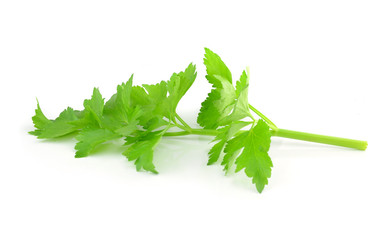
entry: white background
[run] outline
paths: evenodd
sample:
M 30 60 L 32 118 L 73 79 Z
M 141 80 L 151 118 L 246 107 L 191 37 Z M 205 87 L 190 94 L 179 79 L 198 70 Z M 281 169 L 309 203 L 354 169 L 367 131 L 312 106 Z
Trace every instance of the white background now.
M 383 198 L 382 191 L 383 179 L 382 134 L 383 26 L 382 1 L 323 0 L 319 1 L 107 1 L 13 1 L 0 2 L 0 90 L 1 104 L 0 201 L 0 239 L 293 239 L 383 239 Z M 247 65 L 251 70 L 249 101 L 282 128 L 367 140 L 370 146 L 366 152 L 290 140 L 273 138 L 270 153 L 274 163 L 272 176 L 263 193 L 259 194 L 244 174 L 224 176 L 220 165 L 206 166 L 210 137 L 182 137 L 163 140 L 155 152 L 155 164 L 159 175 L 135 171 L 134 165 L 122 156 L 120 142 L 104 146 L 89 158 L 74 159 L 74 140 L 66 138 L 55 141 L 41 141 L 26 133 L 34 128 L 31 121 L 37 97 L 47 117 L 54 118 L 68 105 L 80 110 L 83 99 L 90 97 L 93 87 L 99 87 L 104 97 L 109 99 L 118 84 L 127 80 L 131 73 L 135 74 L 135 84 L 152 83 L 168 79 L 173 72 L 181 71 L 191 62 L 197 64 L 198 78 L 178 107 L 179 114 L 194 126 L 200 104 L 211 88 L 204 78 L 203 47 L 208 47 L 219 54 L 232 71 L 235 80 Z

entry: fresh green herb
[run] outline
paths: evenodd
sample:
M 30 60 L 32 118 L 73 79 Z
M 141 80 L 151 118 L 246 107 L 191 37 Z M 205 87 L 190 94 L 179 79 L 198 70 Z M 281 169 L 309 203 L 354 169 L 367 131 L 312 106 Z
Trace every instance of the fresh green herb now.
M 177 113 L 177 105 L 195 81 L 197 75 L 195 65 L 191 64 L 182 72 L 172 74 L 169 80 L 152 85 L 133 86 L 133 74 L 127 82 L 117 86 L 117 92 L 105 103 L 98 89 L 94 88 L 91 98 L 84 101 L 84 109 L 80 111 L 68 107 L 54 120 L 47 119 L 41 109 L 39 103 L 32 119 L 36 129 L 29 133 L 41 139 L 51 139 L 70 134 L 76 135 L 78 142 L 75 147 L 76 151 L 75 158 L 88 156 L 97 146 L 111 140 L 124 138 L 126 149 L 123 153 L 129 161 L 133 161 L 138 171 L 142 169 L 154 173 L 158 173 L 153 163 L 154 150 L 163 137 L 180 136 L 194 134 L 199 135 L 216 136 L 213 140 L 214 144 L 208 154 L 208 166 L 220 161 L 226 173 L 231 169 L 238 172 L 244 169 L 245 174 L 251 179 L 258 191 L 262 192 L 270 177 L 273 164 L 268 153 L 272 136 L 282 137 L 333 145 L 363 150 L 367 149 L 367 142 L 363 141 L 293 131 L 279 128 L 258 110 L 248 103 L 249 72 L 244 70 L 234 85 L 231 72 L 218 55 L 206 48 L 204 62 L 207 73 L 206 78 L 213 87 L 207 98 L 202 104 L 197 121 L 202 128 L 191 128 Z M 254 117 L 251 112 L 255 113 L 258 118 Z

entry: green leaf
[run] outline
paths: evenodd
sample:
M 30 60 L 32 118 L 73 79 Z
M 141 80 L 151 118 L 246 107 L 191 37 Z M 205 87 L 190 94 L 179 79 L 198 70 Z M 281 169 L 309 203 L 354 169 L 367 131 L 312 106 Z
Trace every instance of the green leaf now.
M 79 128 L 83 128 L 88 126 L 97 127 L 102 127 L 103 114 L 104 106 L 104 100 L 98 88 L 94 88 L 93 93 L 91 99 L 87 99 L 83 101 L 84 110 L 78 113 L 77 116 L 81 116 L 78 121 L 74 122 L 73 124 L 74 124 Z
M 149 132 L 141 130 L 137 130 L 130 135 L 126 137 L 125 138 L 125 143 L 124 145 L 128 146 L 136 142 L 140 141 L 140 140 L 144 135 L 148 133 Z
M 174 116 L 176 111 L 177 106 L 179 102 L 194 82 L 196 78 L 197 74 L 196 73 L 196 66 L 191 63 L 190 63 L 188 67 L 184 71 L 177 74 L 175 73 L 173 74 L 167 84 L 167 87 L 169 95 L 167 99 L 167 103 L 169 108 L 168 111 L 167 115 L 170 116 Z
M 248 96 L 248 88 L 249 84 L 247 75 L 245 71 L 243 71 L 242 76 L 241 74 L 240 80 L 237 81 L 236 88 L 236 92 L 237 98 L 234 104 L 233 110 L 230 114 L 220 121 L 219 125 L 226 125 L 234 121 L 237 121 L 242 119 L 246 117 L 252 117 L 249 109 Z
M 127 157 L 129 161 L 135 161 L 137 171 L 143 169 L 155 173 L 159 173 L 155 169 L 153 162 L 153 153 L 155 148 L 160 141 L 162 137 L 162 131 L 155 132 L 138 132 L 141 134 L 135 138 L 127 138 L 127 144 L 130 144 L 128 149 L 122 153 Z
M 210 50 L 206 48 L 204 63 L 206 65 L 207 73 L 206 77 L 209 82 L 213 84 L 213 89 L 208 95 L 207 99 L 202 103 L 200 111 L 197 120 L 198 124 L 206 129 L 215 129 L 222 124 L 219 123 L 227 116 L 228 116 L 233 109 L 236 98 L 236 94 L 234 86 L 232 84 L 232 78 L 231 74 L 229 70 L 218 55 L 214 53 Z
M 231 140 L 232 142 L 230 148 L 227 150 L 229 154 L 233 154 L 238 153 L 239 148 L 242 142 L 243 149 L 242 152 L 235 162 L 236 166 L 236 172 L 237 172 L 243 169 L 248 177 L 252 178 L 252 183 L 256 185 L 258 192 L 263 192 L 264 186 L 268 184 L 268 179 L 271 175 L 271 169 L 273 165 L 271 160 L 268 154 L 270 143 L 271 134 L 268 126 L 263 120 L 259 120 L 256 126 L 252 127 L 251 129 Z
M 110 140 L 112 140 L 120 137 L 120 135 L 113 132 L 107 129 L 95 128 L 87 128 L 80 131 L 76 138 L 79 142 L 75 145 L 75 149 L 77 150 L 75 156 L 77 158 L 85 157 L 99 145 Z
M 219 123 L 232 111 L 233 107 L 233 103 L 236 97 L 234 88 L 231 84 L 226 81 L 222 81 L 221 88 L 213 89 L 208 95 L 207 99 L 202 103 L 200 111 L 198 115 L 197 121 L 199 125 L 207 129 L 215 129 L 222 124 Z M 222 79 L 222 78 L 217 76 L 217 79 Z
M 132 106 L 130 97 L 131 95 L 132 89 L 133 75 L 131 75 L 131 76 L 127 82 L 117 86 L 117 93 L 110 98 L 105 105 L 104 113 L 107 116 L 114 119 L 115 121 L 128 122 L 129 120 L 129 115 L 135 110 L 130 106 Z
M 167 95 L 167 82 L 163 81 L 159 82 L 161 83 L 154 84 L 148 85 L 150 84 L 145 84 L 141 85 L 146 89 L 147 93 L 144 98 L 147 98 L 148 104 L 145 105 L 151 104 L 156 107 L 161 106 L 159 103 L 159 101 L 163 101 L 166 99 Z
M 128 135 L 137 129 L 139 122 L 139 118 L 144 114 L 144 110 L 141 106 L 136 104 L 132 101 L 133 91 L 133 76 L 132 74 L 127 82 L 122 84 L 117 87 L 117 93 L 115 94 L 105 103 L 103 119 L 102 120 L 102 126 L 115 132 L 123 136 L 127 136 Z
M 206 67 L 207 74 L 206 78 L 213 86 L 218 88 L 221 87 L 222 81 L 221 79 L 217 79 L 216 75 L 217 76 L 219 76 L 227 81 L 231 84 L 232 82 L 232 76 L 230 71 L 228 68 L 218 55 L 213 52 L 209 49 L 205 47 L 205 53 L 204 64 Z
M 84 100 L 84 102 L 83 104 L 85 109 L 86 109 L 94 115 L 97 119 L 101 119 L 103 114 L 104 104 L 104 100 L 102 97 L 101 93 L 100 93 L 98 88 L 94 88 L 93 93 L 91 99 Z
M 169 81 L 161 81 L 160 83 L 151 85 L 143 84 L 142 87 L 138 86 L 133 87 L 131 97 L 133 104 L 141 106 L 143 113 L 140 119 L 140 125 L 147 129 L 153 130 L 161 126 L 168 124 L 168 121 L 163 120 L 163 116 L 172 121 L 176 114 L 176 110 L 178 103 L 191 86 L 196 78 L 195 65 L 189 63 L 189 66 L 183 71 L 172 75 Z
M 251 123 L 247 122 L 235 122 L 225 127 L 221 128 L 218 130 L 219 132 L 213 141 L 218 141 L 211 149 L 209 152 L 209 156 L 208 165 L 210 165 L 218 161 L 218 160 L 227 141 L 233 137 L 238 131 L 249 124 Z
M 128 119 L 120 125 L 116 125 L 116 123 L 115 122 L 113 127 L 112 125 L 111 128 L 114 127 L 116 133 L 118 133 L 123 136 L 127 136 L 138 129 L 139 119 L 138 121 L 139 118 L 142 114 L 142 109 L 139 107 L 141 106 L 136 106 L 128 115 Z
M 236 89 L 232 84 L 232 77 L 230 72 L 219 56 L 207 48 L 204 61 L 208 74 L 206 77 L 209 82 L 213 84 L 213 88 L 206 99 L 202 104 L 197 120 L 198 124 L 206 129 L 216 129 L 220 126 L 224 126 L 247 117 L 252 117 L 248 105 L 248 87 L 249 83 L 247 74 L 244 70 L 236 85 Z
M 159 128 L 164 126 L 169 125 L 169 122 L 165 120 L 161 117 L 160 116 L 156 116 L 147 121 L 145 125 L 142 127 L 148 131 L 153 131 Z
M 52 121 L 48 122 L 40 129 L 39 130 L 37 134 L 36 134 L 38 138 L 42 139 L 45 138 L 54 138 L 66 135 L 70 133 L 74 132 L 78 130 L 77 126 L 72 123 L 79 119 L 78 118 L 75 112 L 72 108 L 69 107 L 66 109 L 61 113 L 60 113 L 59 117 Z
M 164 106 L 165 103 L 166 105 L 167 91 L 167 84 L 164 80 L 159 83 L 150 85 L 144 84 L 142 85 L 145 89 L 147 91 L 146 98 L 148 99 L 149 103 L 150 104 L 144 105 L 146 110 L 147 116 L 145 117 L 148 121 L 151 119 L 156 116 L 161 116 L 161 117 L 166 115 L 166 110 Z
M 35 111 L 35 115 L 32 118 L 33 123 L 36 129 L 36 130 L 28 132 L 33 135 L 38 136 L 41 134 L 41 129 L 42 129 L 48 124 L 51 122 L 43 113 L 41 109 L 38 100 L 37 103 L 37 107 Z
M 142 113 L 139 119 L 139 124 L 147 129 L 149 128 L 154 129 L 163 125 L 159 124 L 155 126 L 150 123 L 163 123 L 162 119 L 165 114 L 165 109 L 163 105 L 166 103 L 167 93 L 167 83 L 164 81 L 159 82 L 161 83 L 151 85 L 143 84 L 143 87 L 139 86 L 135 86 L 132 88 L 131 99 L 133 105 L 138 106 L 142 109 Z
M 224 156 L 221 165 L 224 166 L 224 170 L 227 174 L 232 166 L 233 166 L 235 160 L 241 151 L 244 146 L 248 132 L 244 132 L 235 136 L 235 137 L 226 143 L 224 150 Z
M 249 79 L 247 74 L 245 70 L 244 70 L 241 75 L 239 80 L 236 83 L 236 91 L 237 99 L 243 91 L 247 88 L 248 88 L 249 84 Z
M 152 100 L 149 97 L 149 96 L 144 87 L 138 86 L 134 86 L 132 87 L 131 98 L 132 104 L 135 105 L 145 106 L 150 105 L 152 104 Z M 162 82 L 161 83 L 157 83 L 159 86 Z M 145 86 L 144 83 L 143 86 Z M 166 91 L 165 94 L 166 96 Z

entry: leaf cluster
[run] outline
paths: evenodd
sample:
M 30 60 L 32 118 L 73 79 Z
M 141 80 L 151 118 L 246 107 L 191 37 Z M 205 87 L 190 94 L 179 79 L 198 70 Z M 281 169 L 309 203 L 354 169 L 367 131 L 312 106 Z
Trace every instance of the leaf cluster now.
M 193 83 L 196 77 L 196 70 L 195 65 L 190 64 L 184 71 L 172 74 L 169 80 L 152 85 L 133 86 L 133 74 L 127 82 L 117 86 L 117 91 L 109 100 L 105 102 L 98 88 L 94 88 L 91 98 L 83 101 L 84 109 L 80 111 L 69 108 L 65 109 L 56 119 L 52 120 L 47 119 L 40 107 L 39 102 L 32 119 L 36 129 L 29 133 L 41 139 L 48 139 L 55 138 L 70 134 L 76 134 L 77 143 L 75 146 L 76 152 L 75 157 L 79 158 L 87 156 L 99 145 L 112 140 L 121 138 L 125 138 L 125 145 L 129 147 L 123 153 L 129 160 L 134 162 L 138 170 L 143 169 L 157 174 L 157 172 L 153 163 L 153 152 L 166 130 L 177 125 L 176 116 L 176 110 L 178 103 Z
M 213 85 L 213 87 L 207 98 L 202 104 L 197 121 L 199 125 L 206 129 L 215 129 L 219 132 L 213 141 L 216 142 L 209 152 L 209 156 L 208 165 L 214 164 L 222 158 L 221 165 L 223 165 L 226 174 L 234 164 L 236 173 L 243 169 L 248 177 L 252 178 L 252 182 L 256 185 L 257 190 L 261 192 L 268 183 L 268 179 L 271 175 L 272 162 L 267 152 L 269 151 L 271 134 L 269 125 L 262 120 L 257 120 L 251 115 L 248 100 L 249 79 L 248 73 L 244 70 L 239 78 L 234 85 L 231 72 L 218 55 L 206 48 L 204 61 L 207 71 L 206 79 Z M 250 129 L 241 130 L 250 125 Z M 245 121 L 249 119 L 252 121 Z
M 74 134 L 77 141 L 75 157 L 79 158 L 88 156 L 96 148 L 103 143 L 117 139 L 123 138 L 127 149 L 122 153 L 130 161 L 134 161 L 137 170 L 145 170 L 154 173 L 158 173 L 153 163 L 154 150 L 170 128 L 176 127 L 188 134 L 197 133 L 176 113 L 177 105 L 195 81 L 197 75 L 195 65 L 190 64 L 185 70 L 171 75 L 169 80 L 150 85 L 146 84 L 138 85 L 133 85 L 133 74 L 128 81 L 117 86 L 117 91 L 109 100 L 105 101 L 98 88 L 94 88 L 91 98 L 83 101 L 83 110 L 75 110 L 69 107 L 61 112 L 57 119 L 48 119 L 43 113 L 38 102 L 35 114 L 32 118 L 36 130 L 29 132 L 41 139 L 51 139 L 70 134 Z M 212 90 L 202 104 L 197 120 L 198 124 L 203 128 L 200 132 L 206 131 L 215 132 L 214 144 L 209 153 L 208 165 L 221 161 L 225 173 L 233 168 L 237 172 L 243 170 L 256 186 L 259 193 L 263 190 L 271 174 L 272 163 L 268 154 L 271 134 L 269 125 L 261 119 L 257 120 L 251 115 L 248 100 L 249 78 L 247 71 L 243 71 L 238 80 L 234 83 L 229 69 L 217 54 L 206 48 L 204 62 L 207 74 L 206 78 L 212 85 Z

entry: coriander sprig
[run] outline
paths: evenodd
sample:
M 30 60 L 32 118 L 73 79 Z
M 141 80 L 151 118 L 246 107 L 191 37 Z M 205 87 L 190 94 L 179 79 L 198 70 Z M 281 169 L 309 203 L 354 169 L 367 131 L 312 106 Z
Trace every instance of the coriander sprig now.
M 153 163 L 154 150 L 163 137 L 183 136 L 192 134 L 199 135 L 214 136 L 214 144 L 208 154 L 208 166 L 220 161 L 225 172 L 233 169 L 237 172 L 243 170 L 255 185 L 258 191 L 262 192 L 270 177 L 273 164 L 268 153 L 272 136 L 288 138 L 333 145 L 363 150 L 367 149 L 367 142 L 363 141 L 301 132 L 278 128 L 273 122 L 248 102 L 249 70 L 244 70 L 238 80 L 234 83 L 231 72 L 218 55 L 206 48 L 204 62 L 207 74 L 206 78 L 212 85 L 212 89 L 203 103 L 196 122 L 203 128 L 193 128 L 177 114 L 177 105 L 195 81 L 197 75 L 195 65 L 191 64 L 183 71 L 172 74 L 169 80 L 150 85 L 133 86 L 133 74 L 126 83 L 117 86 L 117 92 L 106 103 L 98 88 L 94 88 L 91 98 L 84 101 L 84 109 L 80 111 L 68 107 L 54 120 L 47 119 L 41 109 L 39 103 L 32 119 L 36 129 L 29 133 L 41 139 L 52 139 L 73 133 L 78 141 L 75 147 L 76 151 L 75 158 L 86 157 L 101 144 L 115 139 L 124 138 L 126 149 L 122 154 L 135 164 L 138 171 L 142 169 L 154 173 L 158 173 Z M 256 114 L 257 118 L 252 113 Z

